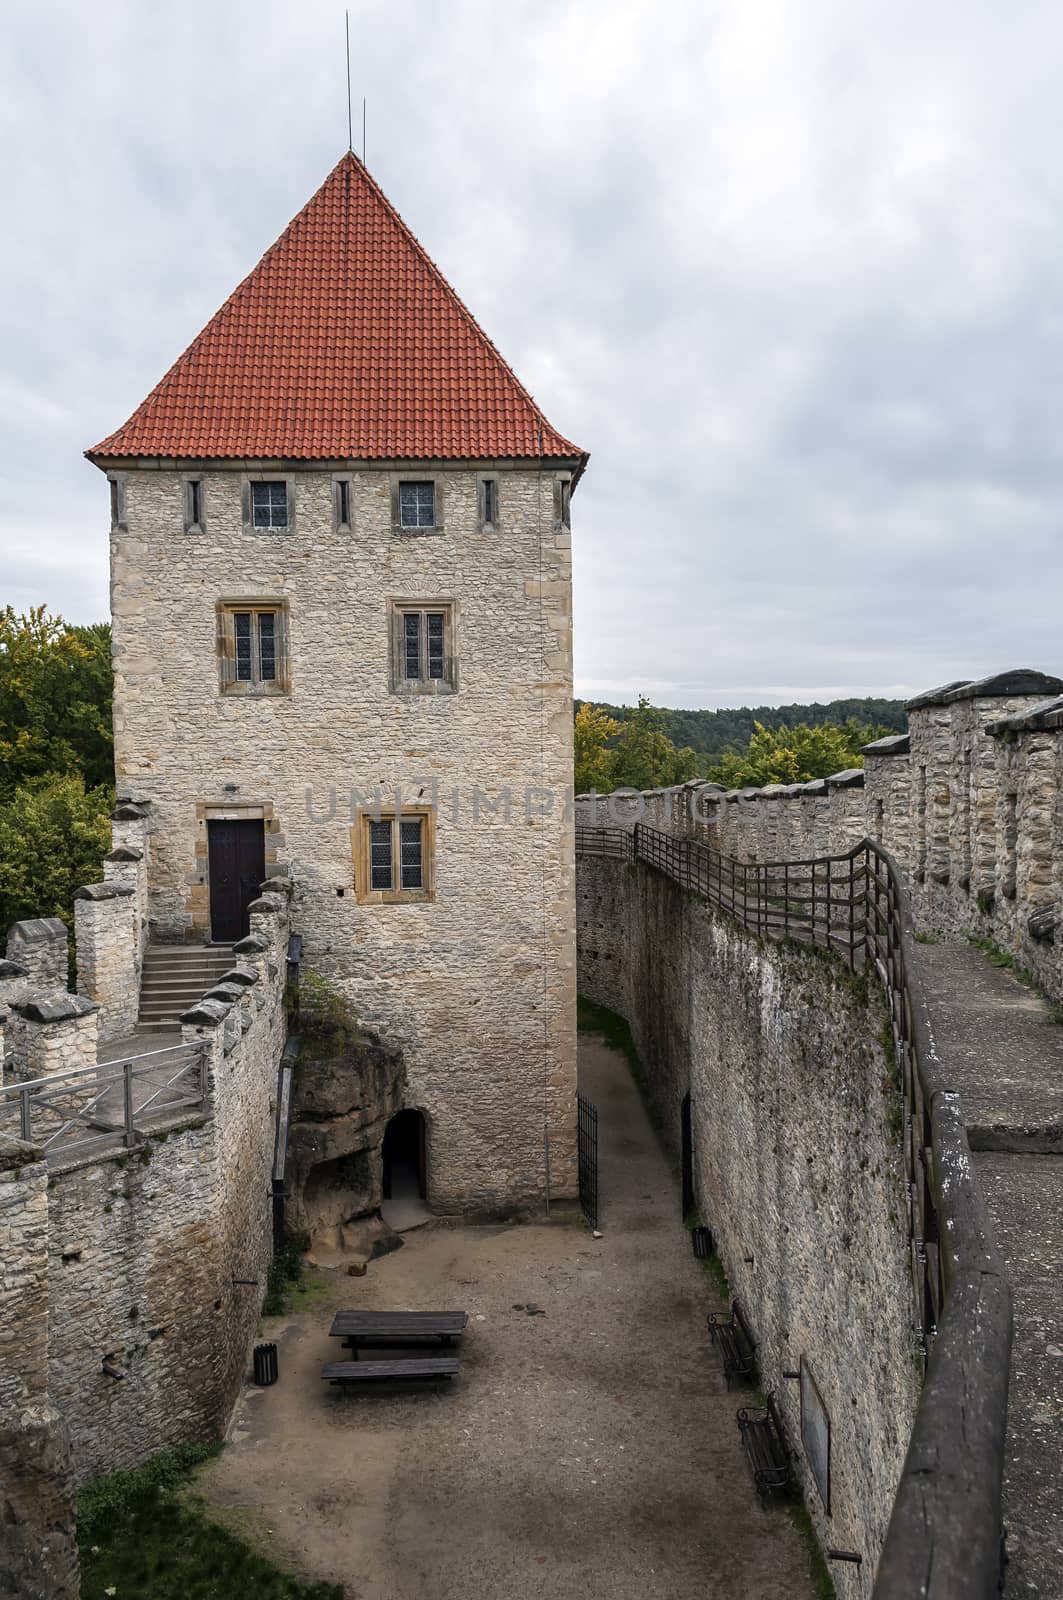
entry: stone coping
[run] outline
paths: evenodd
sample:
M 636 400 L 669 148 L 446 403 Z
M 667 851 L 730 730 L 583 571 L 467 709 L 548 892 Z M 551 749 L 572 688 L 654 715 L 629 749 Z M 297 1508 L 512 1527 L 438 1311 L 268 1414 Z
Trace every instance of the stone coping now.
M 67 925 L 58 917 L 24 919 L 14 923 L 8 931 L 8 941 L 28 944 L 49 942 L 67 938 L 68 932 Z
M 49 996 L 40 996 L 12 1003 L 12 1009 L 28 1021 L 43 1023 L 57 1023 L 93 1014 L 99 1010 L 98 1004 L 81 995 L 60 992 Z
M 131 886 L 119 884 L 111 881 L 82 886 L 75 892 L 75 901 L 83 901 L 100 902 L 114 899 L 131 897 L 134 892 Z
M 0 958 L 0 981 L 24 978 L 29 977 L 29 969 L 17 962 Z
M 946 695 L 946 703 L 950 704 L 969 699 L 1009 697 L 1032 694 L 1041 696 L 1058 695 L 1063 689 L 1063 679 L 1029 668 L 1017 668 L 981 679 L 956 688 Z
M 869 743 L 861 748 L 861 753 L 865 755 L 882 756 L 890 756 L 905 755 L 910 753 L 910 736 L 908 732 L 884 737 Z
M 1024 712 L 987 724 L 986 731 L 993 736 L 998 736 L 1027 731 L 1050 730 L 1063 727 L 1063 695 L 1042 701 Z
M 910 711 L 914 709 L 926 708 L 943 705 L 950 694 L 969 685 L 973 680 L 954 680 L 948 683 L 924 692 L 906 702 L 905 710 Z
M 135 847 L 124 845 L 120 845 L 111 850 L 104 858 L 105 862 L 140 862 L 143 858 L 143 852 Z

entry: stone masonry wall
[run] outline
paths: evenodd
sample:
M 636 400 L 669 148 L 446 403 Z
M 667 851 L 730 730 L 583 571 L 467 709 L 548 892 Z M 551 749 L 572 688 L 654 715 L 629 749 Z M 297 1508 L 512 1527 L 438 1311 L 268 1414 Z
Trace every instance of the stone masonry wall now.
M 918 923 L 925 931 L 984 937 L 1002 945 L 1057 1001 L 1063 998 L 1063 680 L 1021 668 L 975 682 L 956 682 L 919 696 L 908 705 L 910 734 L 886 737 L 864 748 L 865 767 L 806 784 L 724 792 L 718 785 L 696 781 L 674 789 L 576 799 L 577 825 L 633 827 L 639 821 L 662 831 L 700 838 L 722 853 L 747 861 L 795 859 L 843 853 L 868 836 L 890 851 L 907 878 Z
M 80 1162 L 65 1171 L 53 1164 L 49 1204 L 50 1318 L 49 1389 L 72 1437 L 78 1478 L 130 1467 L 176 1441 L 214 1438 L 223 1431 L 248 1362 L 272 1251 L 270 1186 L 278 1064 L 286 1035 L 283 1002 L 288 925 L 286 896 L 279 894 L 254 919 L 252 949 L 238 956 L 246 980 L 220 985 L 191 1012 L 182 1037 L 207 1051 L 208 1111 L 147 1139 L 128 1155 Z
M 732 1288 L 755 1332 L 763 1387 L 774 1392 L 821 1544 L 861 1552 L 864 1566 L 831 1566 L 841 1600 L 868 1597 L 905 1455 L 919 1388 L 896 1095 L 881 1036 L 886 1015 L 877 991 L 853 980 L 840 963 L 811 951 L 760 942 L 645 866 L 582 857 L 578 882 L 580 991 L 627 1016 L 668 1139 L 678 1156 L 683 1096 L 691 1097 L 696 1202 L 713 1234 Z M 785 1377 L 804 1358 L 812 1372 L 831 1419 L 831 1513 L 828 1521 L 801 1450 L 798 1385 Z
M 66 1428 L 50 1402 L 48 1388 L 48 1171 L 38 1149 L 16 1141 L 0 1141 L 0 1498 L 0 1595 L 26 1600 L 77 1600 L 78 1563 L 75 1533 L 75 1482 Z
M 431 466 L 442 487 L 443 531 L 421 535 L 393 531 L 389 472 L 357 471 L 352 474 L 353 531 L 335 531 L 331 474 L 294 470 L 295 526 L 291 533 L 244 531 L 238 471 L 203 474 L 207 533 L 184 532 L 181 476 L 168 470 L 129 470 L 126 482 L 127 528 L 112 535 L 116 761 L 119 790 L 149 801 L 149 918 L 156 939 L 203 938 L 209 930 L 207 827 L 211 815 L 263 817 L 268 865 L 291 865 L 306 963 L 337 983 L 369 1026 L 402 1043 L 408 1068 L 407 1105 L 426 1114 L 429 1202 L 442 1211 L 542 1203 L 548 1135 L 553 1195 L 575 1193 L 575 952 L 573 827 L 569 800 L 572 768 L 570 533 L 555 518 L 553 471 L 500 470 L 498 528 L 479 527 L 475 471 Z M 358 898 L 350 832 L 359 803 L 379 793 L 386 806 L 400 795 L 435 809 L 435 895 L 423 904 L 364 904 Z M 221 601 L 250 598 L 287 605 L 288 692 L 263 696 L 220 693 L 216 608 Z M 408 695 L 391 692 L 388 601 L 452 600 L 455 610 L 458 692 Z

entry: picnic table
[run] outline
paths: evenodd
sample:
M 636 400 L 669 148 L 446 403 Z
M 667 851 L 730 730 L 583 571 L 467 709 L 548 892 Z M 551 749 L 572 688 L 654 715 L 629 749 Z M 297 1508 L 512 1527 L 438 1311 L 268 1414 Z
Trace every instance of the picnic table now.
M 350 1310 L 336 1312 L 329 1335 L 337 1337 L 356 1354 L 362 1345 L 412 1344 L 425 1340 L 438 1340 L 444 1347 L 460 1337 L 467 1325 L 467 1313 L 460 1311 L 380 1311 Z

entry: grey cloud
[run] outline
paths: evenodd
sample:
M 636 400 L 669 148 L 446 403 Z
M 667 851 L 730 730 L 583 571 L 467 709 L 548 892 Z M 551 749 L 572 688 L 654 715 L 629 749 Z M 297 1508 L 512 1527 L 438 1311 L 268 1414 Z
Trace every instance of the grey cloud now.
M 1030 3 L 819 0 L 812 8 L 768 0 L 668 0 L 649 10 L 633 0 L 372 1 L 352 13 L 356 140 L 362 92 L 369 97 L 369 167 L 556 424 L 593 453 L 575 503 L 577 690 L 602 697 L 710 705 L 909 690 L 1021 661 L 1060 671 L 1060 357 L 1063 340 L 1063 159 L 1055 133 L 1063 17 Z M 0 271 L 1 600 L 48 603 L 78 621 L 106 611 L 106 493 L 80 452 L 125 418 L 310 195 L 347 142 L 341 13 L 323 0 L 73 7 L 14 1 L 1 44 L 6 240 Z

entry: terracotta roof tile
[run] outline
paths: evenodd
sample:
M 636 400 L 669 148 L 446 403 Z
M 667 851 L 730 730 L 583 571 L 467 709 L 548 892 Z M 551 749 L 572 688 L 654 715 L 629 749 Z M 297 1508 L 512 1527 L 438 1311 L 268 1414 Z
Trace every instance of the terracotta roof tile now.
M 457 459 L 558 457 L 586 459 L 578 447 L 555 431 L 357 158 L 348 152 L 292 223 L 125 424 L 86 453 L 90 459 L 122 457 L 301 459 Z

